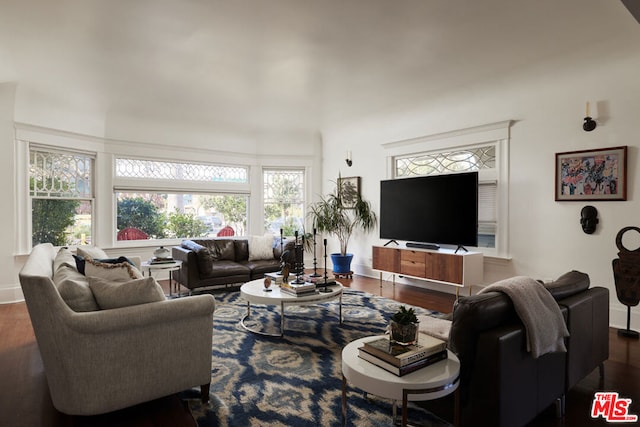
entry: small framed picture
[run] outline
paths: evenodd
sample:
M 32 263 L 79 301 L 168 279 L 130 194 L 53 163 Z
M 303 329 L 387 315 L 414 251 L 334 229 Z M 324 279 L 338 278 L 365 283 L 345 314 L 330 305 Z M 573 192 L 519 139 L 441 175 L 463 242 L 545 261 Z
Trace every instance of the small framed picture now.
M 627 146 L 589 150 L 557 153 L 555 168 L 555 201 L 615 201 L 626 200 L 627 195 L 626 170 Z
M 342 201 L 343 207 L 350 209 L 354 208 L 360 196 L 360 177 L 345 177 L 338 179 L 338 185 L 339 195 Z

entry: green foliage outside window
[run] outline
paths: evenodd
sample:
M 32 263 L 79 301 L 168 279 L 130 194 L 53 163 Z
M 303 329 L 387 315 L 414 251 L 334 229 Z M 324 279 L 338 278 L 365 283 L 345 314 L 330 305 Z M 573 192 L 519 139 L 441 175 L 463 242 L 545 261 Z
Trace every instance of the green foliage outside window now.
M 206 236 L 208 229 L 207 225 L 202 221 L 197 218 L 193 214 L 181 213 L 176 209 L 174 213 L 170 213 L 168 217 L 167 228 L 170 236 L 174 238 L 199 237 Z
M 126 198 L 118 201 L 117 212 L 117 228 L 120 230 L 131 227 L 136 228 L 144 232 L 148 235 L 157 238 L 161 238 L 165 237 L 165 216 L 159 212 L 158 207 L 153 202 L 145 200 L 139 196 L 135 198 Z
M 217 195 L 204 198 L 203 203 L 203 207 L 210 208 L 223 215 L 225 221 L 225 225 L 244 227 L 246 226 L 247 212 L 247 196 Z
M 75 219 L 76 211 L 80 205 L 80 201 L 76 200 L 62 199 L 32 199 L 32 245 L 34 246 L 40 243 L 51 243 L 55 246 L 64 246 L 69 244 L 67 230 L 75 224 Z

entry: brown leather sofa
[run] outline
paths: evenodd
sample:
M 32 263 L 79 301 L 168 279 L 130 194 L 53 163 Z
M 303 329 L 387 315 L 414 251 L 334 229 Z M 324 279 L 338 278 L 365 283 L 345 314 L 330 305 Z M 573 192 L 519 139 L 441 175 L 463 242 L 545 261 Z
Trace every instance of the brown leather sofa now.
M 501 292 L 490 292 L 459 298 L 455 306 L 449 340 L 449 348 L 456 353 L 461 361 L 460 394 L 460 421 L 463 426 L 486 425 L 499 426 L 523 426 L 555 402 L 563 410 L 565 393 L 578 382 L 599 366 L 601 376 L 605 374 L 603 362 L 608 358 L 609 290 L 602 287 L 590 287 L 589 275 L 572 270 L 551 283 L 545 285 L 559 305 L 570 334 L 566 341 L 567 353 L 548 353 L 535 360 L 526 349 L 526 335 L 524 327 L 517 315 L 509 298 Z
M 249 240 L 241 238 L 207 238 L 201 239 L 184 240 L 181 245 L 172 248 L 172 255 L 175 260 L 182 261 L 181 269 L 173 273 L 173 279 L 191 290 L 198 288 L 242 283 L 263 277 L 265 273 L 280 271 L 280 245 L 274 245 L 272 257 L 264 259 L 249 260 Z

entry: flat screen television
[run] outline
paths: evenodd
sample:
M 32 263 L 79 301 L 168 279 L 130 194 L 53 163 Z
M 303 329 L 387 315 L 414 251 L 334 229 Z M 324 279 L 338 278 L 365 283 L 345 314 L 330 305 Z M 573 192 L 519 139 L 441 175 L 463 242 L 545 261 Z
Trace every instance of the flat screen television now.
M 478 243 L 478 172 L 452 174 L 385 180 L 381 181 L 380 196 L 380 237 L 383 239 L 407 241 L 421 244 L 432 244 L 421 246 L 437 248 L 441 244 L 461 247 L 468 246 L 476 247 Z

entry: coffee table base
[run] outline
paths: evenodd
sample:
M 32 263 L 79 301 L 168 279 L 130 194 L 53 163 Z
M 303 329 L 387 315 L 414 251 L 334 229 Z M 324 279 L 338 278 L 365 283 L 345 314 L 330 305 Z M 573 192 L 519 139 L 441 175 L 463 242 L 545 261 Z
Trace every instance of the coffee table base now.
M 250 318 L 250 302 L 247 302 L 247 313 L 242 317 L 240 321 L 240 325 L 246 330 L 253 333 L 265 336 L 280 337 L 282 338 L 284 335 L 284 302 L 280 302 L 280 333 L 270 333 L 261 331 L 248 327 L 245 323 L 245 319 Z
M 251 303 L 247 301 L 247 312 L 240 320 L 240 325 L 246 330 L 253 333 L 265 336 L 278 337 L 282 338 L 284 335 L 284 324 L 285 322 L 284 307 L 286 303 L 285 301 L 280 301 L 280 333 L 273 333 L 265 332 L 250 328 L 245 324 L 245 320 L 250 317 Z M 342 311 L 342 294 L 340 294 L 339 299 L 339 316 L 340 324 L 344 323 L 343 322 Z M 289 305 L 300 305 L 300 303 L 293 302 Z M 309 304 L 313 304 L 313 301 L 309 301 Z M 323 300 L 318 302 L 324 302 Z

